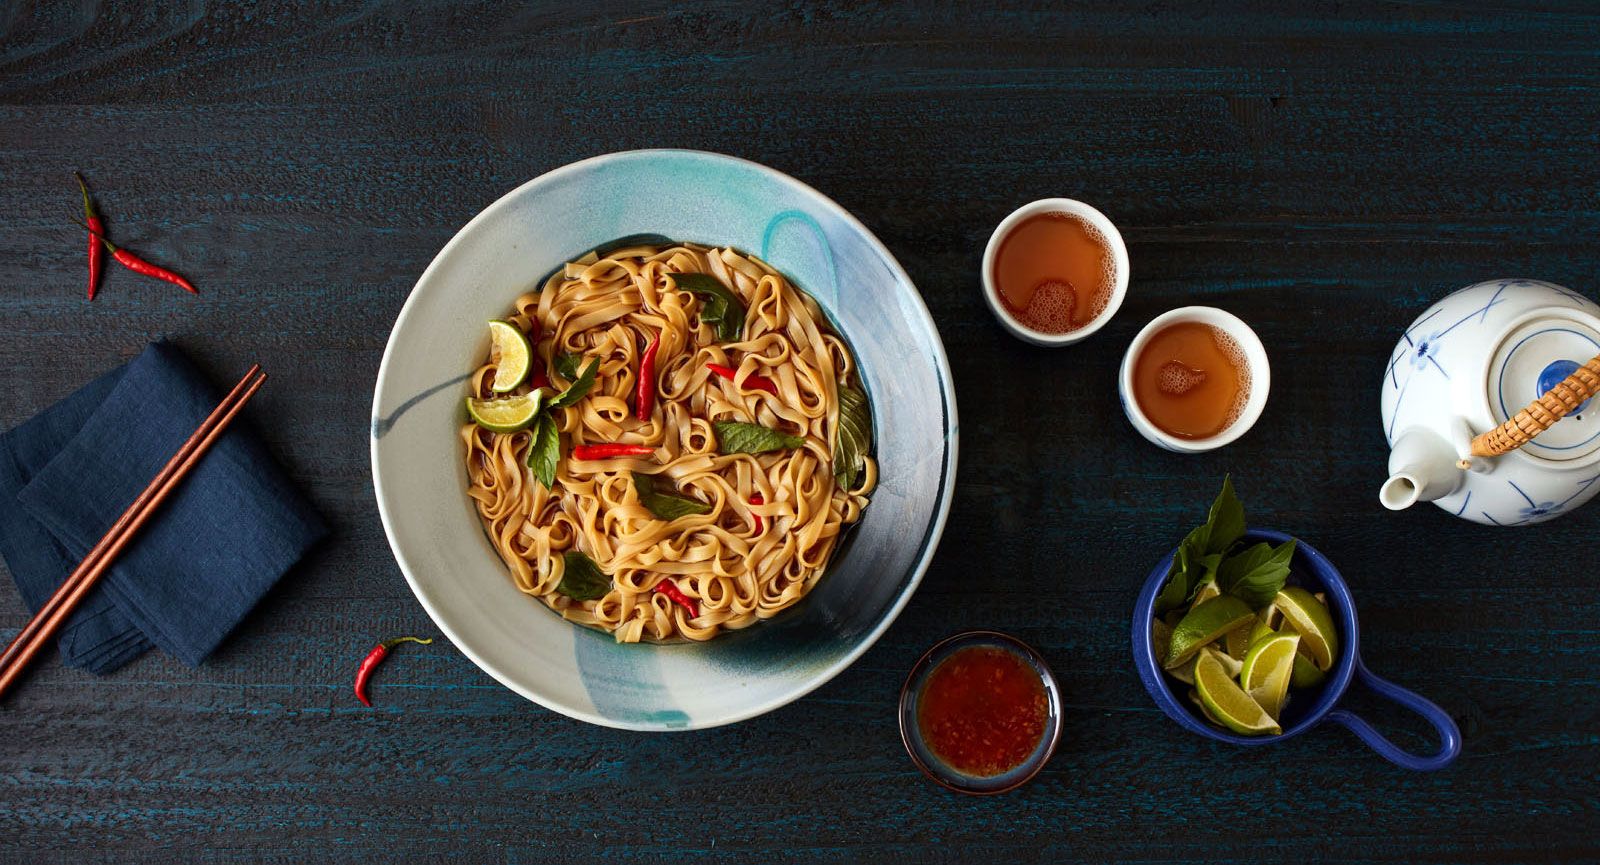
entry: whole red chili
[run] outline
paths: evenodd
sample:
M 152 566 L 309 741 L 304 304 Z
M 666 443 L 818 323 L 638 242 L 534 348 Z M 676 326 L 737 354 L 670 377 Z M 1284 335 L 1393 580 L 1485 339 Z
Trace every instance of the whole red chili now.
M 573 448 L 572 457 L 577 460 L 592 460 L 603 459 L 620 456 L 640 456 L 653 454 L 656 449 L 648 446 L 621 444 L 596 444 L 594 445 L 578 445 Z
M 431 644 L 433 639 L 422 639 L 409 636 L 404 636 L 383 641 L 374 646 L 362 661 L 359 667 L 354 686 L 355 695 L 365 706 L 372 706 L 367 694 L 367 687 L 371 674 L 384 659 L 392 648 L 402 642 L 413 642 L 421 644 Z
M 113 259 L 127 268 L 136 272 L 178 285 L 192 293 L 198 294 L 197 290 L 183 277 L 171 271 L 145 261 L 126 250 L 115 245 L 100 233 L 81 221 L 74 219 L 72 221 L 87 229 L 111 251 Z
M 754 534 L 758 535 L 764 534 L 765 528 L 764 518 L 761 515 L 752 513 L 751 515 L 754 527 Z M 759 505 L 764 504 L 764 498 L 760 493 L 752 495 L 748 502 L 753 505 Z
M 699 614 L 697 604 L 679 589 L 671 579 L 664 579 L 654 587 L 656 591 L 664 595 L 671 601 L 681 606 L 689 613 L 691 618 L 697 618 Z
M 92 233 L 88 240 L 88 254 L 89 278 L 87 298 L 93 301 L 100 278 L 103 262 L 102 248 L 94 234 L 103 235 L 105 230 L 101 219 L 93 207 L 81 174 L 75 171 L 74 175 L 78 182 L 82 195 L 85 212 L 85 223 Z
M 777 395 L 777 385 L 772 381 L 762 376 L 752 374 L 744 379 L 743 386 Z M 737 371 L 729 367 L 713 364 L 705 364 L 708 369 L 719 376 L 730 381 L 736 380 Z
M 641 355 L 639 378 L 636 391 L 635 417 L 641 421 L 647 421 L 654 403 L 655 393 L 655 359 L 659 349 L 661 336 L 659 330 Z

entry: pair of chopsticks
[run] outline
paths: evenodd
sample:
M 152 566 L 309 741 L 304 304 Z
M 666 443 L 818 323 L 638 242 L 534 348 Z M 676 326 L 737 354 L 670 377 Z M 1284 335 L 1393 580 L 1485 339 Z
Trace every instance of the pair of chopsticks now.
M 55 634 L 125 547 L 190 470 L 195 466 L 265 380 L 266 376 L 256 364 L 223 399 L 107 532 L 0 656 L 0 696 L 12 686 L 30 662 Z

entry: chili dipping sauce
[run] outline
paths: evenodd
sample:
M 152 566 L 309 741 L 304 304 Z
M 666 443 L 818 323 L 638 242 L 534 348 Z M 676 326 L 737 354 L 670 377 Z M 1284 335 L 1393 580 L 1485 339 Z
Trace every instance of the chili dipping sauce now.
M 1032 665 L 1011 651 L 993 646 L 971 646 L 954 652 L 931 671 L 919 691 L 916 712 L 918 729 L 929 752 L 949 767 L 968 776 L 993 777 L 1017 768 L 1032 755 L 1045 733 L 1048 719 L 1048 698 L 1041 676 Z

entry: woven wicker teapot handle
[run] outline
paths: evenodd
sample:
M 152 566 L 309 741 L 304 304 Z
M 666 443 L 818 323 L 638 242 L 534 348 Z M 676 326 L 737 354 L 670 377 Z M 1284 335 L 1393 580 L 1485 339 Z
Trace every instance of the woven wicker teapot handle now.
M 1470 453 L 1474 456 L 1493 456 L 1503 454 L 1522 446 L 1583 403 L 1600 392 L 1600 356 L 1596 356 L 1497 428 L 1475 437 L 1470 444 Z

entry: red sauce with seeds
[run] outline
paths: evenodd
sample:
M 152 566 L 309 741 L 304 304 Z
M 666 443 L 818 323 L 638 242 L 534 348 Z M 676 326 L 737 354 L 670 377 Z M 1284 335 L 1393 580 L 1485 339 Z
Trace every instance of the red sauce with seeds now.
M 1041 676 L 1030 664 L 1010 651 L 998 647 L 976 646 L 958 650 L 933 669 L 922 686 L 917 703 L 917 722 L 922 739 L 932 753 L 950 768 L 967 775 L 982 777 L 998 776 L 1019 766 L 1033 753 L 1044 734 L 1048 715 L 1048 699 Z

